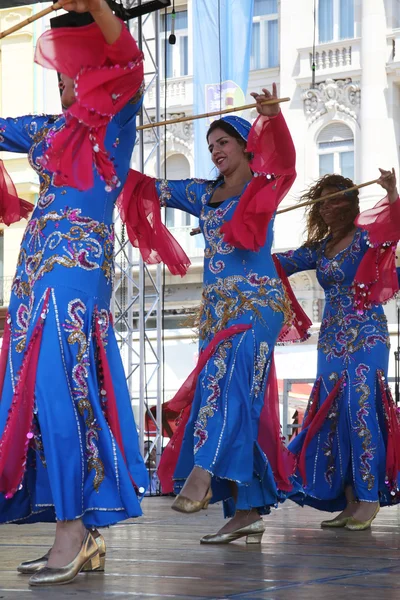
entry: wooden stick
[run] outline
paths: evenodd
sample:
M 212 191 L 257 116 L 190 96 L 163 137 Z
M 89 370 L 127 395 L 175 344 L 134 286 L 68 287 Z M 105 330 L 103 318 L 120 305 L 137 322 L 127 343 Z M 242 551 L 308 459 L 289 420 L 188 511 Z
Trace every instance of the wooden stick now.
M 370 181 L 341 190 L 337 192 L 322 196 L 318 198 L 312 200 L 299 203 L 293 206 L 288 207 L 277 211 L 277 214 L 282 214 L 302 207 L 311 206 L 322 201 L 333 198 L 343 196 L 345 193 L 357 190 L 374 184 L 378 182 L 380 178 Z
M 145 124 L 137 127 L 137 130 L 141 130 L 150 129 L 154 127 L 159 127 L 177 123 L 186 122 L 209 117 L 217 116 L 221 115 L 245 110 L 255 108 L 258 104 L 250 104 L 247 105 L 231 108 L 226 109 L 214 112 L 177 118 L 171 120 Z M 287 97 L 264 101 L 262 104 L 268 105 L 272 105 L 284 102 L 290 101 L 290 98 Z
M 51 6 L 43 10 L 38 13 L 31 16 L 23 21 L 0 33 L 0 40 L 15 32 L 21 29 L 27 25 L 63 7 L 57 2 Z
M 290 207 L 277 211 L 277 214 L 280 214 L 294 210 L 302 207 L 311 206 L 322 201 L 333 198 L 342 196 L 347 192 L 353 191 L 378 183 L 380 178 L 350 187 L 340 191 L 329 194 L 323 196 L 310 201 L 300 203 Z M 200 228 L 195 228 L 190 231 L 190 236 L 194 236 L 200 234 L 201 232 Z M 382 177 L 390 177 L 391 173 L 387 175 Z

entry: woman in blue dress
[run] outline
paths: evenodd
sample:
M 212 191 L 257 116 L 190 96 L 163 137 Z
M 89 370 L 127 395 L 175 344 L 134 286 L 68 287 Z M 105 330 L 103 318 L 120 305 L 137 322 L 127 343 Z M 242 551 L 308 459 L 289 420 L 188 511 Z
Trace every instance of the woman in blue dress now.
M 169 405 L 179 418 L 180 423 L 162 457 L 159 473 L 163 491 L 179 493 L 171 508 L 186 513 L 199 511 L 211 502 L 226 500 L 226 514 L 234 517 L 216 534 L 203 537 L 201 543 L 226 543 L 244 536 L 248 542 L 259 542 L 265 529 L 260 515 L 269 513 L 270 507 L 280 499 L 270 462 L 274 459 L 266 456 L 261 422 L 268 378 L 273 371 L 271 364 L 272 351 L 283 326 L 292 319 L 291 307 L 272 260 L 273 221 L 276 209 L 295 178 L 295 152 L 290 135 L 278 105 L 262 105 L 264 99 L 277 96 L 275 85 L 272 93 L 255 94 L 259 116 L 253 127 L 242 118 L 230 116 L 214 122 L 209 129 L 207 140 L 212 161 L 221 174 L 217 180 L 156 181 L 133 171 L 123 192 L 131 206 L 137 206 L 141 197 L 146 196 L 146 207 L 152 202 L 187 212 L 197 217 L 205 240 L 204 276 L 201 314 L 199 322 L 200 358 L 195 370 Z M 141 246 L 141 235 L 131 231 L 131 240 Z M 280 445 L 282 440 L 266 435 L 271 444 Z
M 372 210 L 359 214 L 358 191 L 345 192 L 354 182 L 339 175 L 325 175 L 303 197 L 311 201 L 331 193 L 343 191 L 343 196 L 313 204 L 308 210 L 306 243 L 298 249 L 276 255 L 287 275 L 315 268 L 318 280 L 325 292 L 325 307 L 318 340 L 318 360 L 317 375 L 305 416 L 302 431 L 289 445 L 289 450 L 298 456 L 300 481 L 305 495 L 296 499 L 322 511 L 342 511 L 335 519 L 322 522 L 322 527 L 344 527 L 353 531 L 369 528 L 381 505 L 392 504 L 398 493 L 397 481 L 399 466 L 398 446 L 400 442 L 397 415 L 386 381 L 389 353 L 389 336 L 382 303 L 390 299 L 398 288 L 394 259 L 395 250 L 400 230 L 399 201 L 394 172 L 381 171 L 380 185 L 387 191 L 387 197 Z
M 67 583 L 81 571 L 104 570 L 105 542 L 95 528 L 109 525 L 141 514 L 140 499 L 147 487 L 147 473 L 140 453 L 129 395 L 109 309 L 112 290 L 114 233 L 113 212 L 120 185 L 125 182 L 135 138 L 135 118 L 141 105 L 143 74 L 142 55 L 125 25 L 115 17 L 104 0 L 77 0 L 63 5 L 65 9 L 80 12 L 90 11 L 95 22 L 79 29 L 65 28 L 47 32 L 38 42 L 36 61 L 61 71 L 63 115 L 1 119 L 0 150 L 28 153 L 30 164 L 40 177 L 40 195 L 23 238 L 10 300 L 0 363 L 1 400 L 0 407 L 0 522 L 7 523 L 57 522 L 55 541 L 50 553 L 40 559 L 21 564 L 18 571 L 32 574 L 30 585 Z M 50 165 L 58 162 L 59 168 L 49 171 Z

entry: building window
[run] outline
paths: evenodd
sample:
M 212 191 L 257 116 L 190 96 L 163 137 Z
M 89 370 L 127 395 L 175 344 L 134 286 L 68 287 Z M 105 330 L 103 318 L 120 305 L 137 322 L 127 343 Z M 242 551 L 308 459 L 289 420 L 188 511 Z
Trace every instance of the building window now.
M 354 0 L 319 0 L 318 5 L 318 20 L 319 42 L 324 43 L 332 41 L 353 38 L 354 36 Z
M 393 0 L 392 7 L 392 25 L 393 29 L 400 28 L 400 0 Z
M 161 15 L 160 30 L 161 38 L 163 42 L 161 46 L 162 57 L 161 58 L 162 68 L 161 75 L 166 74 L 167 78 L 186 76 L 189 74 L 188 45 L 188 15 L 187 11 L 176 12 L 175 25 L 176 45 L 169 44 L 168 39 L 171 31 L 172 19 L 172 15 Z M 167 67 L 165 72 L 165 52 L 166 58 Z
M 254 0 L 254 11 L 252 31 L 252 44 L 250 66 L 251 70 L 277 67 L 279 64 L 279 42 L 278 19 L 278 0 Z
M 342 123 L 332 123 L 324 128 L 320 133 L 317 140 L 319 163 L 319 175 L 320 177 L 326 174 L 336 173 L 348 178 L 354 180 L 354 137 L 350 128 L 346 125 Z

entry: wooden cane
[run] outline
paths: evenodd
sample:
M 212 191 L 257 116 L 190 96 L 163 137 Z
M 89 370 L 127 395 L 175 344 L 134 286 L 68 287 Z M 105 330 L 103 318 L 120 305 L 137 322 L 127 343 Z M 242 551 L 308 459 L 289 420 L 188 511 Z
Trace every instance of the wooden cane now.
M 381 178 L 350 187 L 340 191 L 329 194 L 323 196 L 310 201 L 299 203 L 293 206 L 277 211 L 277 214 L 280 214 L 294 210 L 302 207 L 311 206 L 322 201 L 333 198 L 343 196 L 343 194 L 363 188 L 374 184 L 378 182 Z M 200 228 L 195 228 L 190 231 L 190 236 L 194 236 L 200 234 L 201 232 Z M 385 176 L 381 177 L 386 178 L 391 177 L 391 173 Z
M 217 116 L 221 115 L 245 110 L 254 108 L 258 105 L 254 103 L 237 107 L 225 109 L 218 111 L 196 115 L 187 116 L 169 120 L 150 123 L 143 125 L 137 127 L 137 130 L 141 130 L 150 129 L 154 127 L 160 127 L 178 123 L 191 121 L 204 118 Z M 290 101 L 289 96 L 284 98 L 280 98 L 267 100 L 261 103 L 263 105 L 272 105 Z
M 43 17 L 49 14 L 54 11 L 58 10 L 62 8 L 60 4 L 57 2 L 51 6 L 29 17 L 23 21 L 0 33 L 0 40 L 15 32 Z
M 320 202 L 342 196 L 349 192 L 355 191 L 368 186 L 378 183 L 382 176 L 380 178 L 357 185 L 329 194 L 320 197 L 312 200 L 299 203 L 293 206 L 288 207 L 277 211 L 277 214 L 282 214 L 296 209 L 313 205 Z M 383 178 L 392 176 L 390 175 L 383 176 Z

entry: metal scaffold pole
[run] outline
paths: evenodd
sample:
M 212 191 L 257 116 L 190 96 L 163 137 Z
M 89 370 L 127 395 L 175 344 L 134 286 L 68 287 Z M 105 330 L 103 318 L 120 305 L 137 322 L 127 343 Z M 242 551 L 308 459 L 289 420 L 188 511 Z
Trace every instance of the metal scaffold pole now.
M 144 264 L 136 249 L 132 247 L 127 238 L 124 226 L 118 216 L 116 222 L 116 243 L 115 247 L 116 281 L 113 299 L 113 308 L 116 333 L 125 369 L 132 404 L 139 433 L 140 447 L 152 476 L 154 466 L 151 456 L 156 449 L 156 464 L 158 464 L 162 449 L 161 409 L 162 397 L 162 353 L 163 349 L 162 314 L 162 269 L 160 265 L 150 268 Z M 150 111 L 156 121 L 160 120 L 160 90 L 159 57 L 160 51 L 159 26 L 160 18 L 157 12 L 139 18 L 132 23 L 131 30 L 145 56 L 145 80 L 146 86 L 143 108 L 138 118 L 138 124 L 142 125 L 154 121 L 149 115 Z M 156 157 L 156 177 L 161 174 L 159 133 L 150 129 L 138 131 L 133 163 L 141 172 L 145 172 L 150 158 Z M 156 106 L 148 106 L 149 90 Z M 151 436 L 148 436 L 146 421 L 151 423 Z M 151 406 L 156 406 L 156 416 L 150 412 Z

